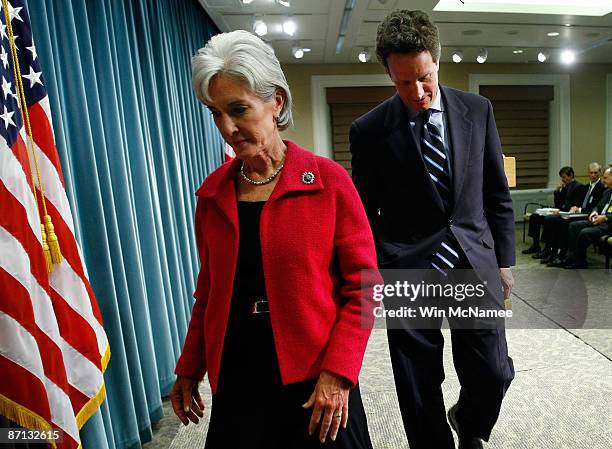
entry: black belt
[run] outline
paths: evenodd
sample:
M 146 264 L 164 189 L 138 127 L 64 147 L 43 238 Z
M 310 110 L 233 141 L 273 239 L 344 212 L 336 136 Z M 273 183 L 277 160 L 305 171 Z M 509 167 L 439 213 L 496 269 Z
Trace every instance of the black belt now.
M 267 300 L 268 299 L 257 299 L 251 303 L 251 314 L 256 314 L 269 313 L 269 304 Z

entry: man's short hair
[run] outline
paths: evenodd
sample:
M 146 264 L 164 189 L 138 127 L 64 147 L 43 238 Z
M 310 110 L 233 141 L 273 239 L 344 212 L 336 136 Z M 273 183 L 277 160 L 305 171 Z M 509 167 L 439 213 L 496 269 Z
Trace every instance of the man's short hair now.
M 589 170 L 596 170 L 600 172 L 601 174 L 602 169 L 601 165 L 597 162 L 591 162 L 588 166 Z
M 390 13 L 378 26 L 376 44 L 376 53 L 379 61 L 388 69 L 387 60 L 388 56 L 392 53 L 419 53 L 425 51 L 429 51 L 434 62 L 438 63 L 440 56 L 441 48 L 438 29 L 425 12 L 418 10 L 413 11 L 407 10 L 397 10 Z
M 563 166 L 559 171 L 559 176 L 565 175 L 568 176 L 574 177 L 575 175 L 573 168 L 570 166 Z

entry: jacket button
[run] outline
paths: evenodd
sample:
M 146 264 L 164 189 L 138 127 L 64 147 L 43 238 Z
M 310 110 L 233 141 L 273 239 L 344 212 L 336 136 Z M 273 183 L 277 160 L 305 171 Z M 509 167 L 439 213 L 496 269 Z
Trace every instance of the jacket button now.
M 449 227 L 452 227 L 453 225 L 453 219 L 449 219 L 448 224 Z

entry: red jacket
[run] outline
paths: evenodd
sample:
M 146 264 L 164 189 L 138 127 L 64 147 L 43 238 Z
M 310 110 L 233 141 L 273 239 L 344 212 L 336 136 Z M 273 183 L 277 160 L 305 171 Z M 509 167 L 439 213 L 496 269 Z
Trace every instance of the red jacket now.
M 371 296 L 371 284 L 379 281 L 374 243 L 369 225 L 359 197 L 345 169 L 336 163 L 305 150 L 287 140 L 288 148 L 284 166 L 273 192 L 262 210 L 260 228 L 263 268 L 276 349 L 283 385 L 317 377 L 323 369 L 338 374 L 356 384 L 373 321 Z M 176 374 L 200 380 L 207 370 L 213 393 L 217 389 L 225 332 L 228 319 L 238 252 L 239 235 L 235 181 L 241 161 L 236 159 L 223 165 L 208 176 L 197 192 L 196 236 L 201 264 L 195 295 L 196 299 L 184 347 L 175 370 Z M 301 180 L 305 171 L 314 174 L 314 182 L 308 185 Z M 362 271 L 371 270 L 364 280 L 362 288 Z

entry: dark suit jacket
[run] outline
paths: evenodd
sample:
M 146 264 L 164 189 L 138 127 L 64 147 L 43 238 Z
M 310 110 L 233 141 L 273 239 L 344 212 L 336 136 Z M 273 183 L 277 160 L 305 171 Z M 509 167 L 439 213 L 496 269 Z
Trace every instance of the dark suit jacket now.
M 599 179 L 593 188 L 589 197 L 587 201 L 585 208 L 580 212 L 589 214 L 599 202 L 605 190 L 606 190 L 601 179 Z M 586 189 L 585 190 L 585 196 L 587 192 L 588 194 L 589 185 L 585 185 Z
M 513 207 L 504 170 L 501 146 L 490 102 L 484 97 L 441 86 L 452 151 L 453 195 L 454 199 L 452 211 L 445 211 L 437 190 L 429 176 L 418 144 L 409 123 L 407 109 L 397 94 L 354 122 L 350 131 L 350 149 L 352 153 L 353 179 L 364 204 L 376 241 L 380 268 L 429 268 L 431 260 L 447 230 L 451 230 L 474 268 L 479 269 L 515 265 L 515 233 Z
M 605 211 L 603 209 L 610 200 L 612 193 L 612 189 L 606 189 L 597 205 L 593 209 L 593 211 L 597 211 L 599 215 L 605 214 L 607 218 L 607 223 L 609 227 L 610 232 L 612 232 L 612 212 L 608 212 L 608 211 L 612 205 L 612 202 Z
M 560 209 L 562 211 L 568 211 L 573 206 L 581 206 L 587 191 L 584 188 L 585 186 L 574 180 L 559 190 L 554 190 L 554 201 L 555 207 Z M 588 186 L 586 186 L 587 190 Z

